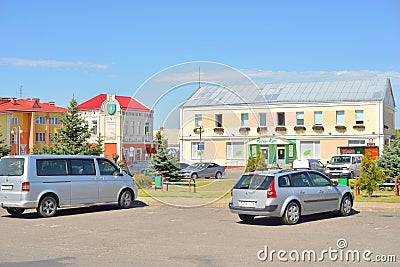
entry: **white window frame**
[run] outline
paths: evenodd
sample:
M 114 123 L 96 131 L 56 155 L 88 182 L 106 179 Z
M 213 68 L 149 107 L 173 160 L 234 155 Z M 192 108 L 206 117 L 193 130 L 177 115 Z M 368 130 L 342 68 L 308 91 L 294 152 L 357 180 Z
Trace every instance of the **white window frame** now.
M 247 113 L 241 113 L 241 127 L 248 127 L 249 123 L 249 114 Z
M 317 126 L 323 125 L 323 115 L 322 111 L 315 111 L 314 114 L 314 125 L 319 125 Z
M 355 124 L 358 125 L 364 125 L 364 110 L 355 110 Z
M 46 123 L 46 116 L 36 116 L 35 119 L 35 123 L 41 125 L 47 124 Z
M 259 113 L 259 126 L 263 127 L 267 126 L 267 122 L 266 113 Z
M 202 127 L 202 114 L 195 114 L 195 128 L 199 128 Z
M 303 126 L 304 126 L 304 112 L 296 112 L 296 125 Z
M 339 126 L 344 126 L 345 124 L 345 111 L 343 110 L 338 110 L 340 111 L 336 111 L 336 125 Z
M 35 135 L 35 142 L 46 142 L 46 133 L 44 132 L 36 132 Z
M 226 145 L 226 159 L 230 160 L 237 159 L 245 159 L 245 147 L 244 142 L 227 142 Z M 237 155 L 238 150 L 243 152 L 239 155 Z

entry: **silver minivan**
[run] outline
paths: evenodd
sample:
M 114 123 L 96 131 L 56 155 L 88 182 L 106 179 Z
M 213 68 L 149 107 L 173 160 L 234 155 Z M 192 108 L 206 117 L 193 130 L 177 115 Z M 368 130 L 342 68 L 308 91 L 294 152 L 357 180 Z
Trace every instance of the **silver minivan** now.
M 242 221 L 249 222 L 253 220 L 255 216 L 267 216 L 280 217 L 285 224 L 296 224 L 299 220 L 301 215 L 305 215 L 324 212 L 338 211 L 341 215 L 345 216 L 349 215 L 352 209 L 353 200 L 354 196 L 350 188 L 330 180 L 330 178 L 320 172 L 312 170 L 272 170 L 264 172 L 247 173 L 242 175 L 232 189 L 229 205 L 230 211 L 238 214 Z
M 91 156 L 40 155 L 31 155 L 27 156 L 8 156 L 0 159 L 0 206 L 8 211 L 12 215 L 21 215 L 27 209 L 35 208 L 41 217 L 50 217 L 55 215 L 57 208 L 108 203 L 117 203 L 122 208 L 128 208 L 137 196 L 138 190 L 134 182 L 133 178 L 123 172 L 111 161 L 105 157 Z
M 345 177 L 351 179 L 356 178 L 354 177 L 359 177 L 360 173 L 361 166 L 364 156 L 361 154 L 345 154 L 339 155 L 332 156 L 325 169 L 325 174 L 331 178 L 338 178 Z

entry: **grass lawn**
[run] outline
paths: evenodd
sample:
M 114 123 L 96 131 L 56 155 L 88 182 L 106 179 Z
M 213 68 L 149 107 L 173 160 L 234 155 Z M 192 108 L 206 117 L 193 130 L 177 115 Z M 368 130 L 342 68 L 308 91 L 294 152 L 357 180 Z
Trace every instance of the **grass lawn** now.
M 400 203 L 400 196 L 395 196 L 393 191 L 374 191 L 371 197 L 368 197 L 367 193 L 365 192 L 360 192 L 362 193 L 358 196 L 355 196 L 355 201 L 358 202 L 374 202 L 393 203 Z
M 193 192 L 193 185 L 191 188 L 191 192 L 188 192 L 188 185 L 169 185 L 169 191 L 166 191 L 166 187 L 164 184 L 164 192 L 157 188 L 157 191 L 154 190 L 154 186 L 149 188 L 139 189 L 139 197 L 169 197 L 180 198 L 178 197 L 187 198 L 211 198 L 215 199 L 222 198 L 230 198 L 230 191 L 236 181 L 231 179 L 227 180 L 222 179 L 218 180 L 212 179 L 196 179 L 196 193 Z M 355 202 L 373 202 L 396 203 L 400 203 L 400 196 L 394 196 L 394 191 L 384 191 L 380 190 L 374 192 L 370 199 L 364 191 L 359 196 L 355 196 Z
M 154 186 L 150 188 L 139 189 L 139 197 L 173 197 L 196 198 L 225 198 L 229 198 L 231 189 L 236 181 L 234 180 L 226 180 L 222 179 L 218 180 L 196 179 L 196 193 L 193 192 L 193 186 L 191 186 L 191 192 L 188 192 L 188 185 L 169 185 L 169 191 L 166 191 L 166 187 L 164 184 L 164 192 L 157 188 L 157 191 L 154 190 Z

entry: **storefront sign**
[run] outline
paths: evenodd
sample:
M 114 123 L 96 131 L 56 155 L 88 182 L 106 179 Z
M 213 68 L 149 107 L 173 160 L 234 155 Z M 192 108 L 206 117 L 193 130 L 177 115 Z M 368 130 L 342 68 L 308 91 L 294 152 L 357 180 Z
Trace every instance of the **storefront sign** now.
M 259 138 L 255 140 L 250 141 L 248 144 L 258 144 L 262 145 L 262 144 L 266 145 L 275 144 L 273 145 L 287 144 L 291 144 L 289 143 L 291 142 L 280 139 L 272 138 L 273 137 L 269 138 Z
M 105 122 L 106 126 L 106 130 L 105 135 L 106 139 L 115 139 L 116 137 L 116 128 L 115 119 L 111 118 L 108 119 L 107 118 Z

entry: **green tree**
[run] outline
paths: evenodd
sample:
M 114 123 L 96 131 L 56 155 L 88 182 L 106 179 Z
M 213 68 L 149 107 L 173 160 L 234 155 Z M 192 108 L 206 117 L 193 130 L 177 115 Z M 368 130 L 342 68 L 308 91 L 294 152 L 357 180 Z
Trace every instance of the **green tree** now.
M 383 170 L 379 169 L 378 165 L 373 161 L 370 153 L 367 153 L 364 158 L 361 164 L 360 175 L 359 180 L 360 188 L 361 190 L 365 190 L 368 194 L 369 197 L 371 197 L 374 190 L 378 189 L 378 184 L 383 182 L 384 181 L 384 177 L 385 175 Z
M 179 170 L 176 166 L 174 161 L 176 160 L 172 157 L 169 157 L 166 151 L 165 147 L 163 143 L 161 143 L 155 156 L 152 158 L 151 165 L 154 169 L 157 172 L 161 175 L 166 177 L 171 180 L 172 179 L 178 179 Z
M 247 172 L 259 170 L 265 169 L 267 166 L 267 165 L 265 162 L 265 158 L 263 154 L 259 151 L 256 156 L 255 159 L 251 154 L 249 157 L 245 170 L 245 172 Z
M 95 144 L 90 144 L 89 139 L 91 136 L 91 131 L 85 121 L 80 115 L 78 109 L 78 104 L 76 100 L 72 99 L 68 107 L 68 111 L 60 117 L 61 127 L 57 128 L 57 134 L 51 135 L 54 141 L 52 145 L 50 146 L 45 145 L 40 148 L 38 152 L 44 154 L 74 155 L 99 155 L 104 152 L 102 147 L 103 143 L 102 135 L 98 137 Z
M 9 155 L 10 151 L 9 145 L 8 147 L 4 138 L 2 138 L 2 134 L 0 132 L 0 157 L 2 157 L 8 155 Z
M 391 140 L 390 144 L 384 148 L 382 155 L 375 161 L 378 165 L 384 172 L 389 181 L 393 182 L 394 178 L 400 177 L 400 167 L 399 169 L 400 163 L 400 136 L 396 136 L 395 139 Z

